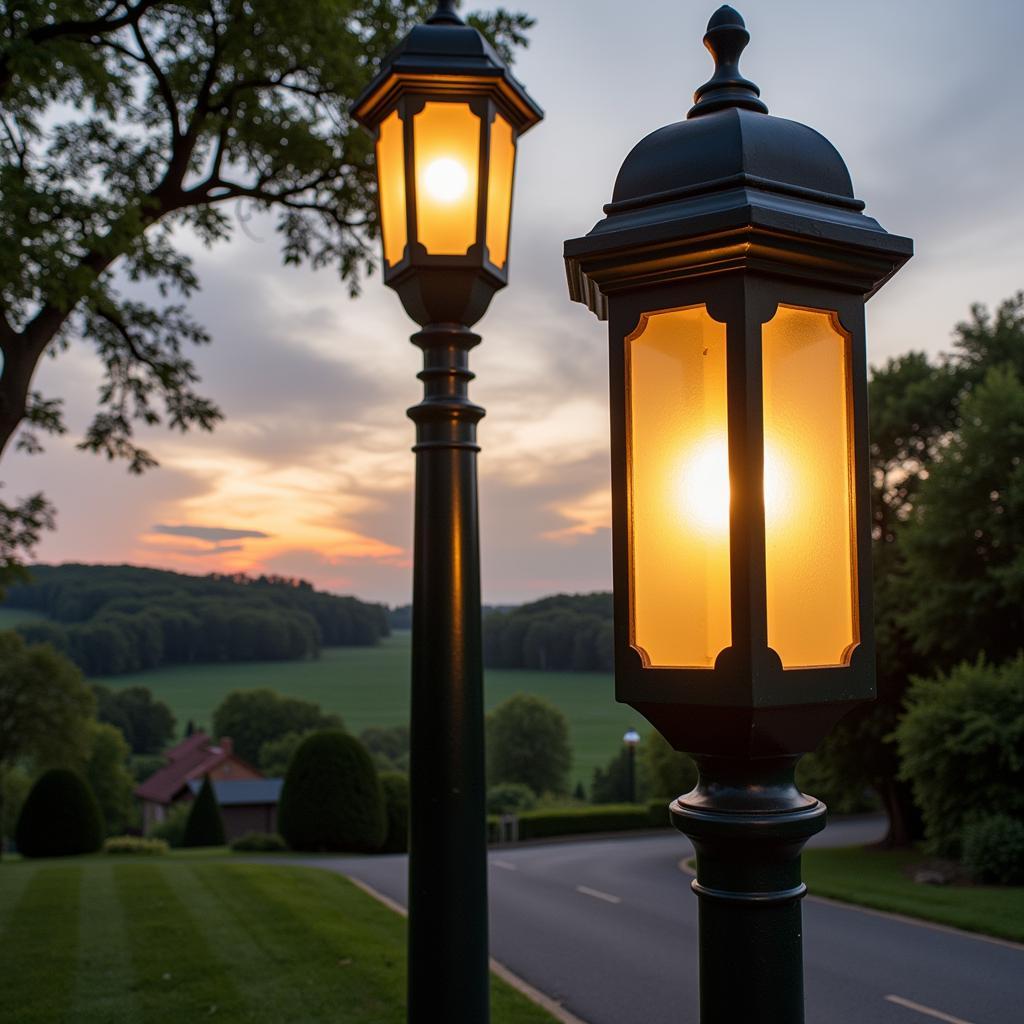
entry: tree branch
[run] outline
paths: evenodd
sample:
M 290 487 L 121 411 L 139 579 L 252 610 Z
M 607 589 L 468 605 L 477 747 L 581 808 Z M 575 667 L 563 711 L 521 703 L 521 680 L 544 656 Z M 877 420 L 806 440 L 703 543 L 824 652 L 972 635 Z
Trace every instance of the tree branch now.
M 141 31 L 139 22 L 135 21 L 131 26 L 133 34 L 142 54 L 143 63 L 150 69 L 156 81 L 157 87 L 170 116 L 172 129 L 172 147 L 177 147 L 178 141 L 181 137 L 181 129 L 177 104 L 172 90 L 166 77 L 152 53 Z

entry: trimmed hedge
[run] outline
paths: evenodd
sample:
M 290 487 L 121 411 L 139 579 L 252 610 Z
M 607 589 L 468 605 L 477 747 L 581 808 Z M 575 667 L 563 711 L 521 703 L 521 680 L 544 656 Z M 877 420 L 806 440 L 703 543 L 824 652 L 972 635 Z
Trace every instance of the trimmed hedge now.
M 518 815 L 518 834 L 520 840 L 543 838 L 581 834 L 657 828 L 669 825 L 667 804 L 661 800 L 648 805 L 626 804 L 595 805 L 587 807 L 528 811 Z
M 280 835 L 272 833 L 249 832 L 237 838 L 230 843 L 230 850 L 237 852 L 281 852 L 287 850 L 287 845 Z
M 92 790 L 80 775 L 68 769 L 56 768 L 43 773 L 33 786 L 23 805 L 16 824 L 15 840 L 18 851 L 25 857 L 42 857 L 76 855 L 96 852 L 101 848 L 105 831 L 101 811 Z
M 1014 885 L 1024 885 L 1024 822 L 1004 814 L 996 814 L 970 821 L 965 828 L 963 838 L 963 863 L 974 880 L 983 884 Z
M 159 855 L 166 854 L 169 849 L 169 845 L 165 840 L 128 835 L 106 838 L 102 848 L 104 853 L 116 855 Z
M 222 846 L 226 841 L 222 815 L 208 774 L 192 804 L 185 825 L 182 846 L 188 848 Z
M 279 831 L 292 849 L 304 851 L 376 852 L 387 838 L 387 819 L 383 792 L 374 763 L 363 745 L 354 736 L 335 730 L 315 733 L 307 737 L 297 749 L 288 770 L 281 793 L 278 816 Z

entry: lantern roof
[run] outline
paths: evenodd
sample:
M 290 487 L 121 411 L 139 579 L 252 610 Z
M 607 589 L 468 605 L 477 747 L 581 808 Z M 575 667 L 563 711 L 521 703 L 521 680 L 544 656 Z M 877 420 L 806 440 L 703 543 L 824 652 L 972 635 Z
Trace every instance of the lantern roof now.
M 604 318 L 609 290 L 672 273 L 672 246 L 685 241 L 689 247 L 684 266 L 688 275 L 771 264 L 773 254 L 788 273 L 871 295 L 913 254 L 911 240 L 890 234 L 863 211 L 865 203 L 855 198 L 851 178 L 841 155 L 824 136 L 804 124 L 770 115 L 757 86 L 739 73 L 739 58 L 750 38 L 741 15 L 730 6 L 722 6 L 711 18 L 703 41 L 717 64 L 712 78 L 697 89 L 686 120 L 658 129 L 638 143 L 623 162 L 604 219 L 586 236 L 566 242 L 565 251 L 571 296 Z M 806 239 L 816 254 L 788 252 L 771 238 Z M 697 238 L 717 239 L 705 245 L 704 263 L 694 253 Z M 724 232 L 733 232 L 735 244 L 727 245 Z
M 384 60 L 378 73 L 352 106 L 353 117 L 361 123 L 372 127 L 378 122 L 392 99 L 411 88 L 423 91 L 425 86 L 449 93 L 473 92 L 473 80 L 483 80 L 504 98 L 519 134 L 543 119 L 543 112 L 485 37 L 476 29 L 464 22 L 456 12 L 454 0 L 439 0 L 436 11 L 423 23 L 415 26 Z

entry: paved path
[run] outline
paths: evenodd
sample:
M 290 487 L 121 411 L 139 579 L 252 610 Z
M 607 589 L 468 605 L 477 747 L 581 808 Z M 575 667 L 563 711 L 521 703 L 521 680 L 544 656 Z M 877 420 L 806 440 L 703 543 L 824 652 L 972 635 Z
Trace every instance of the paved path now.
M 517 846 L 490 851 L 491 953 L 497 960 L 589 1024 L 697 1024 L 697 939 L 696 900 L 677 862 L 692 852 L 683 837 L 673 834 Z M 898 920 L 810 898 L 804 901 L 807 1022 L 813 1024 L 1020 1024 L 1024 1021 L 1024 951 L 1017 947 Z M 406 858 L 402 856 L 316 860 L 316 864 L 360 880 L 404 905 L 406 897 Z M 848 845 L 880 839 L 882 825 L 877 819 L 837 822 L 812 841 L 812 845 Z

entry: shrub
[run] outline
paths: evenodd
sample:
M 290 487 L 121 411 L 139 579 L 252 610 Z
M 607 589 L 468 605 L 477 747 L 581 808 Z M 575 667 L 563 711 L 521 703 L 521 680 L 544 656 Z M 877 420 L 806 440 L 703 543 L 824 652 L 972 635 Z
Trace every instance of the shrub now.
M 382 852 L 408 852 L 410 797 L 408 776 L 395 772 L 381 773 L 380 779 L 384 797 L 387 820 L 387 830 Z
M 19 852 L 27 857 L 65 856 L 96 852 L 102 845 L 104 830 L 101 812 L 95 797 L 82 777 L 71 770 L 58 768 L 47 771 L 34 784 L 24 803 L 16 825 L 15 840 Z
M 174 805 L 170 808 L 165 819 L 152 827 L 149 832 L 150 837 L 165 840 L 171 848 L 180 848 L 183 844 L 185 827 L 191 808 L 186 802 Z
M 668 813 L 664 804 L 659 802 L 650 806 L 623 804 L 595 805 L 589 807 L 531 811 L 518 815 L 519 838 L 523 840 L 577 834 L 643 829 L 669 825 Z
M 293 849 L 307 851 L 377 851 L 384 842 L 387 834 L 387 820 L 381 783 L 370 755 L 355 737 L 337 730 L 313 733 L 306 738 L 295 753 L 286 775 L 280 798 L 278 823 L 281 834 Z
M 183 848 L 221 846 L 226 843 L 222 815 L 209 777 L 207 774 L 196 797 L 192 803 L 186 820 L 182 842 Z
M 902 761 L 901 776 L 912 784 L 915 799 L 922 812 L 927 838 L 932 851 L 941 856 L 959 856 L 962 831 L 967 818 L 1003 813 L 1024 821 L 1024 655 L 997 668 L 983 662 L 967 663 L 933 679 L 914 678 L 908 692 L 906 713 L 895 732 Z
M 488 814 L 497 815 L 522 812 L 534 809 L 537 803 L 537 797 L 533 790 L 529 787 L 520 783 L 501 783 L 488 788 L 486 800 Z
M 232 841 L 229 848 L 236 852 L 279 852 L 287 850 L 287 845 L 280 835 L 273 833 L 250 832 Z
M 106 838 L 102 848 L 104 853 L 122 855 L 158 855 L 167 854 L 170 845 L 164 840 L 150 837 L 143 837 L 128 835 Z
M 670 800 L 690 791 L 696 784 L 698 774 L 696 764 L 687 754 L 676 751 L 660 733 L 653 730 L 643 736 L 637 750 L 638 790 L 652 798 L 661 797 Z
M 539 697 L 520 693 L 508 698 L 487 717 L 487 774 L 490 785 L 511 782 L 524 784 L 538 794 L 549 792 L 563 794 L 568 792 L 568 776 L 572 758 L 567 720 L 562 712 L 551 703 Z
M 1000 813 L 971 820 L 966 826 L 963 835 L 963 862 L 972 878 L 977 882 L 1007 885 L 1024 885 L 1024 821 Z

